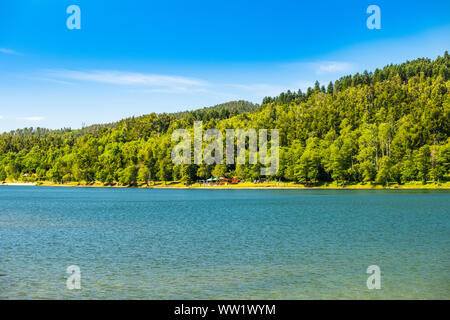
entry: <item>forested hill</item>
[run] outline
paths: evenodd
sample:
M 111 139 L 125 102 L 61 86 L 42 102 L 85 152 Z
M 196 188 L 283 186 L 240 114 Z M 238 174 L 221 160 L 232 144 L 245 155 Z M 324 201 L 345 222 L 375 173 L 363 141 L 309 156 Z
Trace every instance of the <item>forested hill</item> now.
M 192 111 L 177 112 L 173 114 L 177 120 L 186 117 L 191 117 L 196 120 L 208 121 L 213 118 L 220 119 L 224 119 L 241 114 L 245 112 L 254 112 L 258 109 L 259 105 L 246 101 L 241 100 L 237 101 L 233 101 L 221 104 Z
M 221 119 L 227 118 L 247 112 L 253 112 L 258 109 L 259 105 L 243 100 L 233 101 L 209 107 L 194 110 L 190 110 L 161 115 L 159 117 L 172 117 L 176 119 L 180 119 L 185 117 L 192 118 L 196 120 L 208 120 L 212 118 Z M 145 122 L 146 117 L 156 115 L 154 114 L 135 117 L 130 117 L 116 122 L 104 124 L 95 124 L 87 126 L 83 126 L 83 128 L 79 129 L 64 128 L 62 129 L 52 130 L 44 128 L 27 128 L 14 130 L 5 134 L 24 137 L 27 136 L 32 136 L 45 137 L 51 135 L 58 135 L 71 132 L 77 136 L 96 132 L 106 128 L 113 129 L 118 125 L 126 123 L 131 124 L 142 120 Z
M 75 181 L 90 183 L 96 181 L 108 184 L 134 185 L 147 183 L 149 179 L 191 181 L 212 176 L 238 176 L 247 180 L 259 178 L 260 165 L 174 165 L 170 157 L 172 148 L 171 133 L 176 128 L 192 128 L 194 120 L 202 120 L 204 129 L 215 128 L 222 130 L 230 128 L 280 129 L 280 170 L 271 178 L 312 184 L 324 181 L 359 182 L 386 184 L 390 182 L 404 183 L 410 181 L 437 182 L 449 179 L 450 161 L 450 58 L 447 52 L 436 60 L 420 59 L 342 78 L 325 86 L 318 83 L 304 93 L 300 91 L 283 93 L 276 97 L 265 97 L 261 106 L 243 104 L 225 112 L 221 107 L 174 114 L 154 114 L 122 120 L 114 124 L 76 131 L 65 130 L 23 134 L 12 133 L 0 135 L 0 180 L 49 180 L 57 183 Z

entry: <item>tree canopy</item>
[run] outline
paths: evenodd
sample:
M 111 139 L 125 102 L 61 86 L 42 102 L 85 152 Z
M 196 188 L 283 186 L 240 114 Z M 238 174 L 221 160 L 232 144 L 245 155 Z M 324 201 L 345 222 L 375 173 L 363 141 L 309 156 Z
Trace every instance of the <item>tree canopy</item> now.
M 107 184 L 138 185 L 146 183 L 150 180 L 167 181 L 174 180 L 191 181 L 208 178 L 213 174 L 242 177 L 247 180 L 259 178 L 259 165 L 174 165 L 171 160 L 171 150 L 175 143 L 171 141 L 171 133 L 178 128 L 192 128 L 194 121 L 203 120 L 204 130 L 215 127 L 223 132 L 228 128 L 280 129 L 280 170 L 270 178 L 309 184 L 327 181 L 347 182 L 404 183 L 411 181 L 441 181 L 449 178 L 450 160 L 450 57 L 446 51 L 443 56 L 432 60 L 423 58 L 397 65 L 390 65 L 374 71 L 346 76 L 325 86 L 318 83 L 304 93 L 288 91 L 277 96 L 264 98 L 261 106 L 247 102 L 239 101 L 202 109 L 171 114 L 151 114 L 125 119 L 113 124 L 96 125 L 76 130 L 67 129 L 56 130 L 25 128 L 0 135 L 0 180 L 46 180 L 58 183 L 76 181 L 88 183 L 98 181 Z

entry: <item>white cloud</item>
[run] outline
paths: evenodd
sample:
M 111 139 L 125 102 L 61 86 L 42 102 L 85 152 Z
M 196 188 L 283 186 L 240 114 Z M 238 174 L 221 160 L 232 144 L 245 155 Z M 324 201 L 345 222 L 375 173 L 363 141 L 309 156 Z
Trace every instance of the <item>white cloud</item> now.
M 322 75 L 327 74 L 346 73 L 350 73 L 354 72 L 357 68 L 356 64 L 344 61 L 331 61 L 323 60 L 325 61 L 308 62 L 288 63 L 283 65 L 284 68 L 288 68 L 292 71 L 294 70 L 299 73 L 310 74 Z
M 43 81 L 50 82 L 67 85 L 72 85 L 73 83 L 71 82 L 57 79 L 47 78 L 49 77 L 32 76 L 28 76 L 27 79 L 32 80 Z
M 324 61 L 326 62 L 321 62 L 315 63 L 316 67 L 316 73 L 319 74 L 329 73 L 344 72 L 351 72 L 355 69 L 354 68 L 353 64 L 347 62 L 329 61 Z
M 155 92 L 187 92 L 194 88 L 197 89 L 211 86 L 208 82 L 202 80 L 191 78 L 177 76 L 154 74 L 105 70 L 78 71 L 74 70 L 51 70 L 47 72 L 47 76 L 53 79 L 58 80 L 62 79 L 66 80 L 95 82 L 107 84 L 122 85 L 137 87 L 142 87 Z
M 3 119 L 4 118 L 1 114 L 0 117 L 0 119 Z
M 15 55 L 19 55 L 19 53 L 13 50 L 5 48 L 0 48 L 0 53 Z
M 205 88 L 199 87 L 200 88 L 186 87 L 174 87 L 170 88 L 161 88 L 139 89 L 134 89 L 130 90 L 130 92 L 143 93 L 156 93 L 175 94 L 181 94 L 179 93 L 190 94 L 206 93 L 211 92 L 211 91 Z
M 31 116 L 29 117 L 24 117 L 18 118 L 19 120 L 32 121 L 40 121 L 45 120 L 45 117 L 39 116 Z

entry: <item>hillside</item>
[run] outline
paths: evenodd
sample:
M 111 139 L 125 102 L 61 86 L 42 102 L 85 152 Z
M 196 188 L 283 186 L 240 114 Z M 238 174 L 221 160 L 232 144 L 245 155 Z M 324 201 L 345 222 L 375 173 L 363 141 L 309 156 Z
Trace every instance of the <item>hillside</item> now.
M 74 181 L 91 183 L 97 181 L 106 184 L 136 185 L 146 183 L 149 179 L 162 181 L 179 180 L 188 182 L 213 176 L 238 176 L 248 180 L 259 179 L 260 165 L 174 165 L 169 155 L 175 143 L 171 141 L 171 133 L 178 128 L 191 129 L 195 120 L 202 120 L 204 129 L 217 128 L 223 131 L 228 128 L 280 129 L 280 169 L 272 179 L 312 184 L 326 181 L 376 183 L 384 185 L 391 182 L 404 183 L 411 181 L 436 182 L 449 179 L 450 165 L 450 57 L 447 53 L 433 60 L 423 58 L 397 65 L 390 65 L 376 71 L 346 76 L 325 86 L 318 83 L 304 93 L 300 91 L 282 93 L 276 97 L 266 97 L 260 106 L 240 101 L 208 108 L 172 114 L 152 114 L 122 120 L 113 124 L 75 130 L 66 129 L 57 131 L 17 131 L 0 136 L 0 180 L 46 180 L 58 183 Z
M 253 112 L 258 109 L 259 105 L 246 101 L 240 100 L 238 101 L 232 101 L 225 103 L 199 109 L 170 113 L 167 115 L 172 116 L 176 119 L 180 119 L 186 117 L 191 117 L 196 120 L 208 120 L 212 118 L 221 119 L 227 118 L 247 112 Z M 60 135 L 65 133 L 72 132 L 79 136 L 85 134 L 94 133 L 105 128 L 112 129 L 121 123 L 139 121 L 141 118 L 144 119 L 149 115 L 142 115 L 144 116 L 126 118 L 117 122 L 102 124 L 94 124 L 78 129 L 65 128 L 53 130 L 39 127 L 35 128 L 27 128 L 14 130 L 2 135 L 11 135 L 24 137 L 27 136 L 32 136 L 45 137 L 51 135 Z
M 192 116 L 196 120 L 208 121 L 213 118 L 218 119 L 224 119 L 241 114 L 245 112 L 254 112 L 258 109 L 259 105 L 249 102 L 240 100 L 238 101 L 233 101 L 213 106 L 195 110 L 191 111 L 178 112 L 173 114 L 177 120 L 179 119 Z

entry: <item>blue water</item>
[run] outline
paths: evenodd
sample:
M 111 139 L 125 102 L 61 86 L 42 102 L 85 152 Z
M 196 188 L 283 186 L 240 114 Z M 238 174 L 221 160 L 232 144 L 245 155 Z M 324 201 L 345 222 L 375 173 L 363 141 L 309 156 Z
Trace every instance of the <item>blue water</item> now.
M 272 190 L 183 190 L 20 187 L 3 186 L 0 191 L 0 299 L 7 299 L 216 299 L 396 299 L 450 299 L 450 191 Z M 68 290 L 66 286 L 66 267 L 77 264 L 81 270 L 81 290 Z M 368 290 L 366 268 L 377 264 L 381 270 L 381 290 Z

